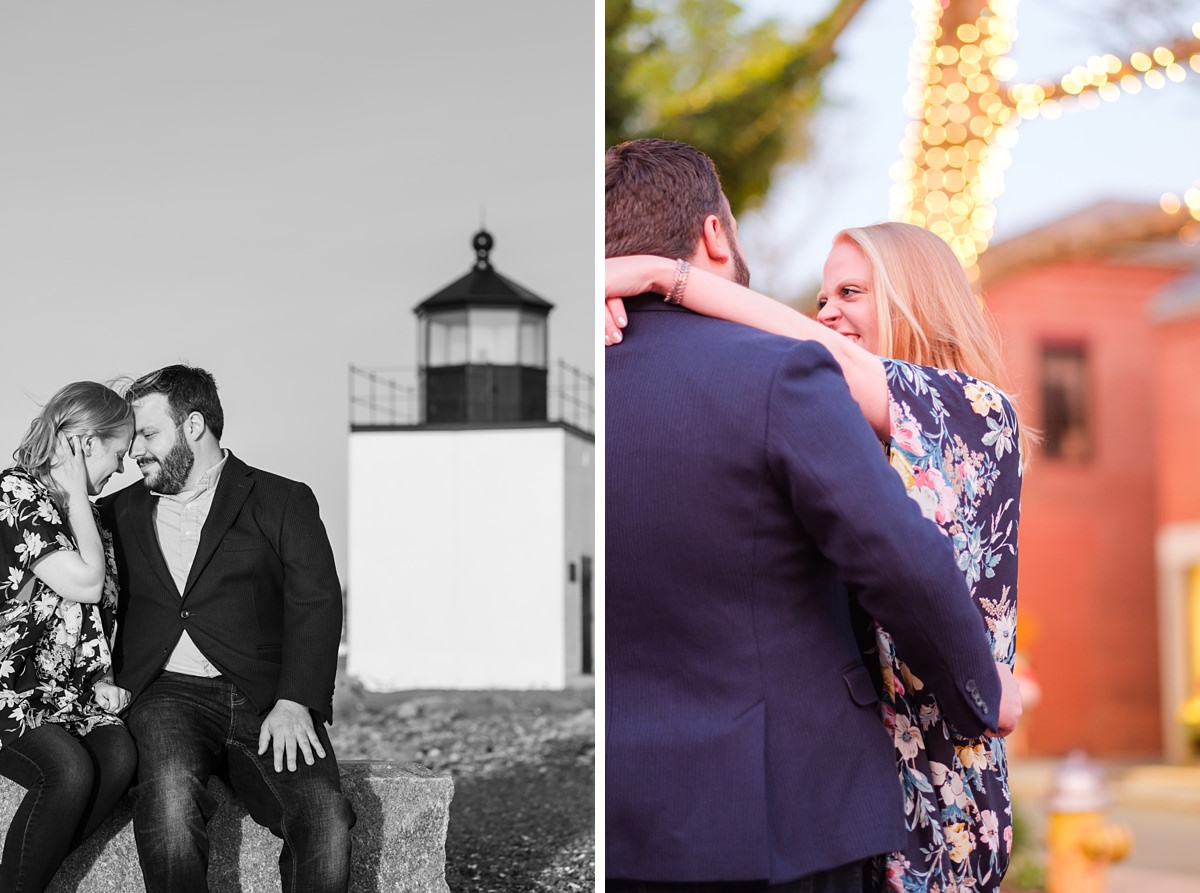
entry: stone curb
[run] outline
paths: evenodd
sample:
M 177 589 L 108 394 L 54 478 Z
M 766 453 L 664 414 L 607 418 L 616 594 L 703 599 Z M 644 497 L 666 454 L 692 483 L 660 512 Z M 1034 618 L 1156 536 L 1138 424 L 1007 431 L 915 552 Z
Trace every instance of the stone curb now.
M 449 893 L 445 878 L 445 844 L 454 785 L 449 775 L 433 772 L 419 765 L 372 761 L 340 761 L 343 788 L 358 817 L 353 833 L 351 893 Z M 209 824 L 211 847 L 209 882 L 213 891 L 241 891 L 245 893 L 278 893 L 280 840 L 254 822 L 224 784 L 214 778 L 209 790 L 220 803 Z M 130 805 L 127 797 L 95 834 L 68 858 L 48 889 L 48 893 L 145 893 L 132 830 Z M 6 833 L 9 819 L 24 795 L 24 788 L 5 778 L 0 778 L 0 834 Z

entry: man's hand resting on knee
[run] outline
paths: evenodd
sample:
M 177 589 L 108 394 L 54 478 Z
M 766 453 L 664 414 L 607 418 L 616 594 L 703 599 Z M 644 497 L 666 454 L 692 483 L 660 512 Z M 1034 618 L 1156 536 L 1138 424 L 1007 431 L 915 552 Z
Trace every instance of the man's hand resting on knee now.
M 310 712 L 306 706 L 290 700 L 280 699 L 261 725 L 258 754 L 264 754 L 269 744 L 273 742 L 275 772 L 282 772 L 285 758 L 288 770 L 295 771 L 297 767 L 296 759 L 297 749 L 303 754 L 306 764 L 314 765 L 314 753 L 322 759 L 326 756 L 314 727 Z

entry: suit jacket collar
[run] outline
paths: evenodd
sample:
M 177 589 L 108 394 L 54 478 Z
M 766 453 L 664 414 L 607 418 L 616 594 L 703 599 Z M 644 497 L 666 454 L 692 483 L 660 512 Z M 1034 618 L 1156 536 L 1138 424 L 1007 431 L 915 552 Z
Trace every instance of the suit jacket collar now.
M 655 312 L 694 314 L 694 312 L 681 305 L 671 304 L 664 301 L 661 295 L 649 293 L 624 299 L 626 311 L 630 313 Z
M 209 514 L 205 522 L 183 594 L 185 599 L 199 576 L 207 565 L 247 499 L 253 487 L 253 470 L 230 452 L 218 483 Z
M 183 593 L 183 598 L 187 597 L 199 575 L 210 560 L 253 488 L 253 470 L 230 451 L 213 497 L 213 503 L 203 528 L 196 552 Z M 142 482 L 138 482 L 128 486 L 129 501 L 119 513 L 125 523 L 121 525 L 128 531 L 141 549 L 168 592 L 176 592 L 176 585 L 160 548 L 154 521 L 155 498 Z
M 155 500 L 142 480 L 131 484 L 114 498 L 115 518 L 118 529 L 126 543 L 126 550 L 135 547 L 141 551 L 149 565 L 169 592 L 175 592 L 175 584 L 158 543 L 153 514 Z

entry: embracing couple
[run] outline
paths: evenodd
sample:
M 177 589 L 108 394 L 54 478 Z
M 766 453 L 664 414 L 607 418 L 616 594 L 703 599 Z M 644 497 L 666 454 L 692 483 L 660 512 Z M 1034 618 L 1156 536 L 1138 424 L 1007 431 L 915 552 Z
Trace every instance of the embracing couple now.
M 137 848 L 147 891 L 154 893 L 206 891 L 209 846 L 205 823 L 217 806 L 206 790 L 211 775 L 225 778 L 255 820 L 281 838 L 280 872 L 286 891 L 346 891 L 350 866 L 350 831 L 356 817 L 341 791 L 338 767 L 323 723 L 330 721 L 343 602 L 331 548 L 313 494 L 307 486 L 249 466 L 220 445 L 224 419 L 215 379 L 203 369 L 174 364 L 139 378 L 122 395 L 102 384 L 78 381 L 59 390 L 35 418 L 0 478 L 0 546 L 6 578 L 0 583 L 0 773 L 29 789 L 10 822 L 0 863 L 0 890 L 33 892 L 46 889 L 67 854 L 99 826 L 131 784 Z M 144 480 L 91 504 L 128 457 L 137 462 Z
M 907 224 L 881 224 L 840 232 L 826 261 L 816 320 L 751 291 L 733 219 L 712 161 L 689 145 L 640 139 L 611 148 L 606 155 L 606 824 L 606 874 L 608 891 L 859 893 L 863 891 L 997 891 L 1008 863 L 1012 820 L 1003 740 L 1022 712 L 1010 666 L 1014 657 L 1017 529 L 1023 437 L 1006 393 L 997 339 L 954 254 L 936 235 Z

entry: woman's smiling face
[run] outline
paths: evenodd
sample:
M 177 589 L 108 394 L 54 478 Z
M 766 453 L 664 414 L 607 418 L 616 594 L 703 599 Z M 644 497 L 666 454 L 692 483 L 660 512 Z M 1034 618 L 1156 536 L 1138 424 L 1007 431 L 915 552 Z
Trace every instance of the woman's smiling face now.
M 96 435 L 86 435 L 85 461 L 89 482 L 89 495 L 97 495 L 101 492 L 111 476 L 122 472 L 124 459 L 131 443 L 134 429 L 133 422 L 129 422 L 116 436 L 106 438 Z
M 818 321 L 873 353 L 878 353 L 878 322 L 875 309 L 876 303 L 871 290 L 871 268 L 861 249 L 852 241 L 839 239 L 830 251 L 824 266 L 822 287 L 818 297 Z

